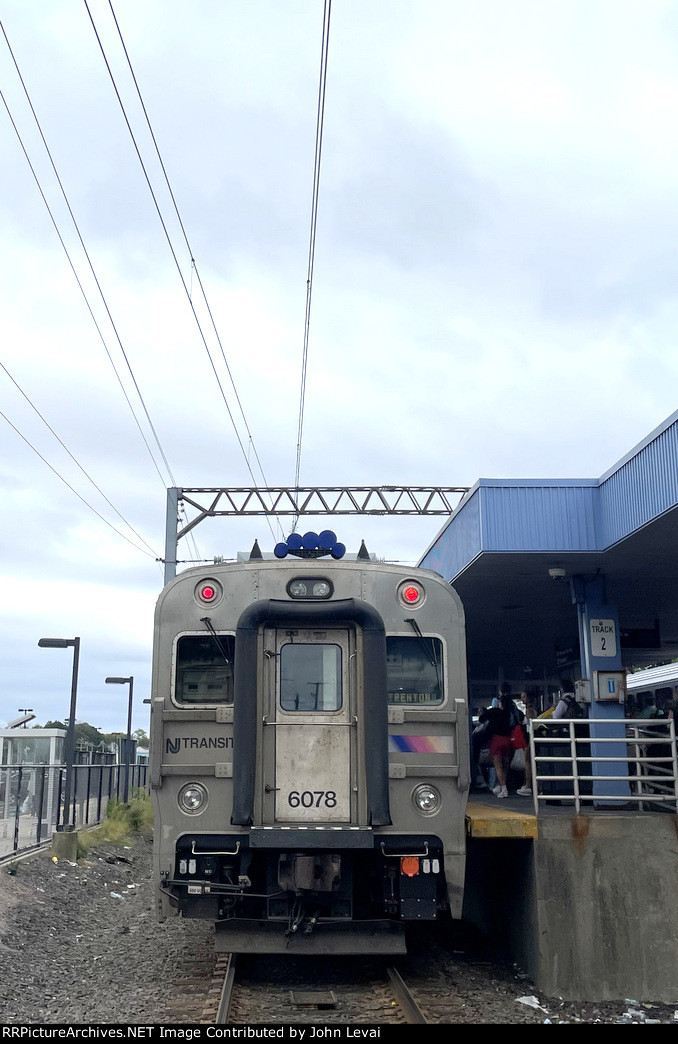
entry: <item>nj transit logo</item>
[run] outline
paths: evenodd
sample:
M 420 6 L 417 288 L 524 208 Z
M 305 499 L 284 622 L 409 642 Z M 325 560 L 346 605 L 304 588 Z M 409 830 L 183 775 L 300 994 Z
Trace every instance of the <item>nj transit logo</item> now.
M 213 749 L 220 750 L 233 748 L 233 737 L 217 736 L 219 737 L 179 737 L 175 739 L 166 739 L 166 754 L 178 754 L 182 748 L 185 750 L 208 749 Z

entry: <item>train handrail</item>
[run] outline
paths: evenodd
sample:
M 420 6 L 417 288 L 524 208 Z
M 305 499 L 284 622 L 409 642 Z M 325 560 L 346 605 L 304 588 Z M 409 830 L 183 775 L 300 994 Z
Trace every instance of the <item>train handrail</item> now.
M 192 839 L 191 850 L 192 855 L 225 855 L 234 856 L 239 853 L 241 845 L 240 841 L 236 842 L 236 846 L 234 851 L 228 850 L 202 850 L 196 851 L 195 844 L 196 846 L 196 841 Z
M 297 721 L 293 722 L 281 721 L 269 721 L 266 714 L 262 719 L 263 726 L 278 727 L 295 727 L 322 726 L 323 728 L 334 727 L 341 727 L 356 728 L 358 723 L 358 719 L 355 715 L 350 722 L 326 722 L 322 721 L 318 722 Z M 313 714 L 318 712 L 309 712 Z
M 412 852 L 400 853 L 388 852 L 386 851 L 384 842 L 380 842 L 380 846 L 382 854 L 385 858 L 398 858 L 417 857 L 426 858 L 429 854 L 429 845 L 425 840 L 424 845 L 425 852 Z

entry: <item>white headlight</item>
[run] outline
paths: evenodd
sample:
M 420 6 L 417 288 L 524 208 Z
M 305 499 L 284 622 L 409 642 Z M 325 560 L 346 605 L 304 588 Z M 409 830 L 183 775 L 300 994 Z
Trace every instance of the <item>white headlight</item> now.
M 432 815 L 438 811 L 442 803 L 441 795 L 437 788 L 429 784 L 420 784 L 413 792 L 412 798 L 416 808 L 424 815 Z
M 308 577 L 295 577 L 288 582 L 286 589 L 290 597 L 294 599 L 326 599 L 330 598 L 333 592 L 333 585 L 327 578 L 310 576 Z
M 206 788 L 202 784 L 196 783 L 190 783 L 181 788 L 178 797 L 178 803 L 181 810 L 185 813 L 191 815 L 196 815 L 202 813 L 207 806 L 208 800 L 208 793 Z

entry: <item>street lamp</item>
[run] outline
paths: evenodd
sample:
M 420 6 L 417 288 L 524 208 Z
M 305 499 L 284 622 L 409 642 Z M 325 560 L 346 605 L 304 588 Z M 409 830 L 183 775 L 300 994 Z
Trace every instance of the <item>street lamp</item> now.
M 129 790 L 129 779 L 131 748 L 131 729 L 132 715 L 133 693 L 133 676 L 128 677 L 109 677 L 105 679 L 107 684 L 129 684 L 128 720 L 127 721 L 127 759 L 125 771 L 124 783 L 123 800 L 125 804 L 128 802 Z
M 70 806 L 72 790 L 75 750 L 75 728 L 80 637 L 76 637 L 72 639 L 43 638 L 38 641 L 38 646 L 42 648 L 73 648 L 73 663 L 70 708 L 70 714 L 67 727 L 65 757 L 66 765 L 66 775 L 64 799 L 64 822 L 58 825 L 57 830 L 73 830 L 75 825 L 66 822 L 70 816 Z

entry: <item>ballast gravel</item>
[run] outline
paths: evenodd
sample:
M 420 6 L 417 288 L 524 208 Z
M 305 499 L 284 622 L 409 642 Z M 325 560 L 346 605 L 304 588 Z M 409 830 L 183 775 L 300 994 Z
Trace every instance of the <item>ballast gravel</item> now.
M 213 965 L 214 930 L 209 922 L 173 919 L 160 924 L 155 921 L 151 867 L 152 843 L 141 836 L 130 846 L 105 844 L 90 850 L 87 857 L 77 863 L 52 861 L 52 852 L 41 852 L 13 864 L 0 863 L 0 1024 L 197 1024 L 200 1020 Z M 485 955 L 443 947 L 435 941 L 428 952 L 425 933 L 420 936 L 409 964 L 415 980 L 434 964 L 438 981 L 447 983 L 455 998 L 455 1024 L 598 1023 L 633 1024 L 678 1023 L 675 1007 L 628 998 L 616 1002 L 570 1003 L 540 995 L 532 983 L 514 966 L 490 960 Z
M 158 925 L 152 905 L 151 865 L 152 843 L 140 837 L 133 846 L 101 845 L 76 864 L 64 861 L 52 862 L 52 852 L 42 852 L 15 865 L 16 874 L 10 875 L 6 864 L 0 868 L 0 1021 L 7 1023 L 118 1023 L 125 1024 L 173 1022 L 176 1016 L 171 1007 L 179 971 L 202 961 L 210 968 L 213 946 L 212 927 L 206 922 L 174 919 Z

